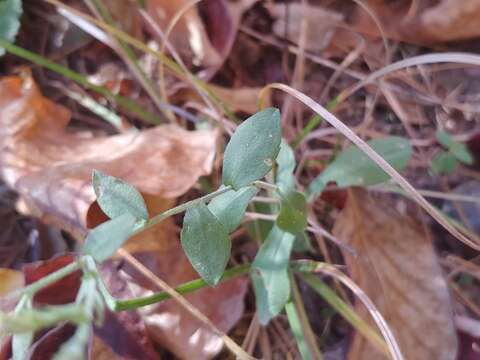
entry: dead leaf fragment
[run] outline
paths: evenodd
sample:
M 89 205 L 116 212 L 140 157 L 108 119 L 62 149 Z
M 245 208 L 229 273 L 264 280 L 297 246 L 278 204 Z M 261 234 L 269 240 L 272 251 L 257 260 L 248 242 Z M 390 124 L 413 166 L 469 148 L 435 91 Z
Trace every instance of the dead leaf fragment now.
M 363 190 L 352 190 L 350 194 L 345 208 L 335 224 L 333 235 L 349 243 L 357 253 L 357 258 L 345 253 L 347 263 L 353 279 L 373 301 L 389 325 L 399 345 L 405 359 L 440 360 L 455 360 L 457 355 L 457 338 L 449 292 L 430 239 L 421 226 L 409 217 L 396 211 L 392 203 L 381 197 L 375 199 Z M 381 354 L 365 339 L 356 332 L 348 356 L 348 360 L 365 360 L 386 359 L 385 355 Z M 372 326 L 374 325 L 365 308 L 356 304 L 355 311 Z
M 173 198 L 182 194 L 195 184 L 198 178 L 209 173 L 212 167 L 218 133 L 214 130 L 189 132 L 177 126 L 167 125 L 141 131 L 106 137 L 93 137 L 87 133 L 71 133 L 66 128 L 70 118 L 68 110 L 43 97 L 31 78 L 9 77 L 0 80 L 0 174 L 8 185 L 23 197 L 35 215 L 81 237 L 86 231 L 86 214 L 95 198 L 90 181 L 93 168 L 120 178 L 132 184 L 144 193 Z
M 480 15 L 480 2 L 476 0 L 445 0 L 432 2 L 428 1 L 400 1 L 392 3 L 384 0 L 368 0 L 363 2 L 376 16 L 380 21 L 388 37 L 409 42 L 424 44 L 471 39 L 480 36 L 480 28 L 477 23 Z M 352 19 L 352 24 L 355 29 L 363 33 L 380 35 L 378 27 L 374 23 L 371 16 L 358 5 Z
M 244 12 L 259 0 L 240 0 L 236 1 L 218 0 L 199 1 L 191 0 L 180 0 L 176 1 L 162 0 L 148 0 L 147 11 L 165 33 L 173 18 L 180 13 L 184 13 L 170 34 L 169 39 L 176 51 L 184 54 L 186 58 L 193 58 L 194 65 L 202 65 L 208 67 L 219 67 L 227 57 L 233 45 L 241 18 Z
M 24 286 L 24 281 L 22 272 L 9 269 L 0 268 L 0 296 L 3 296 L 15 290 Z
M 288 40 L 294 43 L 299 43 L 301 33 L 304 26 L 301 24 L 305 21 L 309 24 L 304 28 L 307 32 L 305 49 L 313 51 L 319 51 L 328 47 L 332 39 L 335 34 L 336 28 L 343 20 L 343 15 L 337 12 L 326 9 L 318 6 L 304 5 L 301 3 L 292 3 L 290 4 L 280 4 L 270 5 L 269 9 L 272 15 L 277 20 L 274 24 L 273 31 L 277 36 L 283 38 L 286 36 Z

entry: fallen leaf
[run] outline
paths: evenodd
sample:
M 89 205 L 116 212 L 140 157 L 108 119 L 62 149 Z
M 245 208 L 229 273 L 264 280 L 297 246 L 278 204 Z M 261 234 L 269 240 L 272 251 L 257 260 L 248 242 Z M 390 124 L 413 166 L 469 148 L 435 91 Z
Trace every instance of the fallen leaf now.
M 59 305 L 74 302 L 78 290 L 80 286 L 80 281 L 82 274 L 79 270 L 44 288 L 35 294 L 34 301 L 38 304 L 42 304 Z M 26 285 L 29 285 L 73 262 L 75 258 L 73 254 L 67 254 L 52 258 L 52 259 L 25 265 L 22 270 L 24 275 Z
M 209 67 L 219 67 L 227 57 L 233 45 L 241 18 L 244 12 L 258 0 L 242 0 L 234 2 L 223 0 L 207 0 L 189 8 L 180 19 L 171 34 L 169 39 L 177 51 L 186 55 L 186 58 L 193 58 L 194 64 Z M 149 0 L 147 4 L 147 11 L 165 32 L 171 20 L 189 4 L 193 2 L 189 0 L 172 1 L 164 0 Z
M 217 85 L 209 84 L 209 89 L 230 109 L 234 112 L 240 111 L 249 114 L 253 114 L 259 111 L 258 102 L 260 93 L 263 88 L 257 87 L 251 87 L 229 88 Z M 181 101 L 201 101 L 200 97 L 197 92 L 190 88 L 181 89 L 175 96 L 175 99 Z M 265 97 L 263 104 L 266 108 L 271 106 L 271 99 L 269 95 Z
M 380 21 L 388 37 L 409 42 L 424 44 L 471 39 L 480 36 L 480 28 L 478 24 L 478 18 L 480 14 L 480 2 L 476 0 L 443 0 L 434 2 L 426 1 L 398 1 L 394 3 L 383 0 L 369 0 L 362 3 L 372 10 Z M 380 32 L 369 14 L 358 5 L 352 17 L 352 24 L 355 30 L 369 34 L 379 36 Z
M 429 236 L 421 226 L 411 218 L 396 211 L 394 205 L 384 197 L 373 197 L 363 190 L 354 189 L 350 193 L 345 207 L 335 225 L 333 234 L 349 244 L 357 254 L 355 258 L 348 253 L 344 254 L 352 278 L 372 300 L 386 320 L 396 339 L 405 359 L 440 360 L 456 360 L 458 344 L 449 292 Z M 357 332 L 353 338 L 348 356 L 349 360 L 364 360 L 387 359 Z M 357 314 L 374 327 L 373 321 L 364 307 L 357 304 L 355 308 Z
M 328 47 L 335 34 L 336 28 L 343 20 L 343 14 L 317 6 L 307 5 L 300 3 L 292 3 L 288 4 L 275 4 L 269 6 L 270 13 L 276 20 L 273 27 L 273 31 L 277 36 L 298 44 L 305 20 L 308 24 L 306 28 L 307 30 L 305 48 L 312 51 L 319 51 Z
M 214 130 L 189 132 L 177 126 L 167 125 L 141 131 L 106 137 L 94 137 L 90 134 L 69 132 L 66 128 L 70 118 L 68 110 L 43 97 L 31 78 L 7 77 L 0 80 L 0 145 L 2 150 L 0 154 L 0 174 L 8 185 L 17 191 L 28 204 L 33 215 L 82 237 L 85 233 L 87 224 L 86 215 L 95 199 L 91 181 L 92 170 L 96 169 L 127 181 L 144 193 L 158 195 L 167 198 L 174 198 L 186 192 L 203 175 L 210 173 L 214 157 L 218 132 Z
M 10 270 L 12 269 L 6 269 L 0 268 L 0 296 L 3 296 L 15 290 L 24 286 L 24 282 L 23 275 L 20 271 Z

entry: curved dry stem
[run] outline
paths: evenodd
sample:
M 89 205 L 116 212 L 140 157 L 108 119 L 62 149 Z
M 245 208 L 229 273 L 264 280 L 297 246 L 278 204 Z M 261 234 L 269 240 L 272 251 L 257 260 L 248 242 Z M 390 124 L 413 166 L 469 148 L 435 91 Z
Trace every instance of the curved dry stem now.
M 309 107 L 342 133 L 345 136 L 362 150 L 366 154 L 379 166 L 408 194 L 431 216 L 449 232 L 455 237 L 467 245 L 476 250 L 480 250 L 480 245 L 467 237 L 458 230 L 434 207 L 401 175 L 363 140 L 359 137 L 346 125 L 334 115 L 322 106 L 306 95 L 286 85 L 278 83 L 267 85 L 260 93 L 260 99 L 262 99 L 264 94 L 271 88 L 281 90 L 295 97 Z M 480 56 L 475 56 L 476 60 L 480 63 Z
M 382 334 L 386 342 L 393 359 L 396 360 L 403 360 L 404 358 L 397 342 L 389 326 L 377 308 L 370 299 L 360 287 L 347 276 L 330 264 L 320 263 L 314 270 L 314 272 L 326 274 L 338 280 L 351 290 L 365 306 L 370 313 Z
M 390 63 L 392 54 L 390 47 L 388 43 L 388 39 L 386 33 L 380 20 L 373 10 L 367 5 L 362 2 L 364 1 L 358 0 L 351 0 L 354 2 L 364 10 L 371 18 L 372 19 L 379 30 L 385 49 L 385 64 L 387 65 Z
M 166 29 L 164 32 L 163 37 L 161 37 L 161 44 L 159 52 L 165 56 L 165 51 L 168 41 L 170 34 L 181 18 L 194 6 L 202 0 L 193 0 L 183 6 L 180 10 L 176 12 L 168 24 Z M 164 102 L 168 102 L 168 95 L 166 90 L 164 78 L 165 74 L 164 67 L 163 63 L 159 63 L 159 79 L 161 95 Z
M 374 82 L 376 80 L 386 76 L 391 73 L 408 67 L 428 64 L 445 63 L 458 63 L 470 65 L 480 65 L 480 56 L 467 53 L 455 53 L 428 54 L 417 56 L 402 60 L 388 65 L 383 68 L 376 71 L 367 76 L 367 77 L 351 87 L 343 91 L 339 96 L 339 102 L 343 102 L 354 93 L 363 87 Z
M 139 271 L 139 272 L 150 280 L 163 291 L 167 294 L 184 308 L 193 316 L 218 336 L 221 338 L 225 345 L 238 359 L 245 360 L 257 360 L 248 354 L 228 336 L 214 325 L 203 313 L 194 306 L 173 288 L 158 277 L 134 257 L 124 249 L 121 248 L 116 252 L 121 256 Z

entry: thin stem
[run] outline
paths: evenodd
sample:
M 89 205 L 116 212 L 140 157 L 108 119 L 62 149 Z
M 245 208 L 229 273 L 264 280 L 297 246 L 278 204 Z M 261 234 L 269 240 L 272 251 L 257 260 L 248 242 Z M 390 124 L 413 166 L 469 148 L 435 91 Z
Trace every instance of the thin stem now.
M 272 191 L 274 191 L 278 190 L 278 186 L 271 184 L 267 182 L 261 181 L 256 181 L 252 184 L 254 185 L 258 188 L 267 190 Z
M 319 116 L 321 115 L 315 114 L 317 115 L 313 116 L 307 124 L 302 130 L 296 137 L 292 143 L 292 149 L 296 149 L 307 135 L 317 126 L 323 121 L 323 117 Z M 338 96 L 332 100 L 327 104 L 326 108 L 330 111 L 332 111 L 338 106 L 339 102 L 339 98 Z
M 6 296 L 6 299 L 14 299 L 19 297 L 23 295 L 28 295 L 33 296 L 37 292 L 42 289 L 56 282 L 77 270 L 81 269 L 81 264 L 82 260 L 80 259 L 42 278 L 35 282 L 30 285 L 16 291 Z
M 51 61 L 41 56 L 27 50 L 23 48 L 10 43 L 0 37 L 0 46 L 6 49 L 10 53 L 62 75 L 76 82 L 81 85 L 98 93 L 114 101 L 126 110 L 136 115 L 140 118 L 150 123 L 157 124 L 163 121 L 155 115 L 145 110 L 133 101 L 129 99 L 113 93 L 104 87 L 93 84 L 84 76 L 68 68 Z
M 151 218 L 144 226 L 137 230 L 131 235 L 132 237 L 137 234 L 145 230 L 150 227 L 155 225 L 161 222 L 167 218 L 174 215 L 181 213 L 185 211 L 189 208 L 201 202 L 207 202 L 216 197 L 230 190 L 231 190 L 231 186 L 226 186 L 215 191 L 202 197 L 192 200 L 177 206 L 166 211 Z
M 170 298 L 171 296 L 165 292 L 159 292 L 146 297 L 124 300 L 117 300 L 115 303 L 114 311 L 121 311 L 130 310 L 160 302 Z M 202 279 L 197 279 L 186 283 L 182 284 L 175 288 L 175 291 L 182 295 L 190 293 L 208 286 L 208 284 Z M 244 264 L 239 266 L 226 270 L 219 283 L 247 274 L 250 270 L 251 264 Z
M 296 280 L 293 274 L 289 271 L 289 275 L 294 306 L 295 306 L 298 318 L 307 346 L 310 350 L 310 354 L 316 359 L 321 360 L 323 359 L 322 353 L 318 347 L 317 341 L 314 333 L 311 327 L 303 302 L 301 294 L 298 288 Z

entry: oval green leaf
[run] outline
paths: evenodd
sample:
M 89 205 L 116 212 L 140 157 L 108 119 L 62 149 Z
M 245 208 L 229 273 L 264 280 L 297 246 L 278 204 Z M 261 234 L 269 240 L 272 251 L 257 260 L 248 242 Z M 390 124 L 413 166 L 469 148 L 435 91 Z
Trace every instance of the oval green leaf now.
M 83 254 L 92 256 L 97 262 L 101 263 L 111 257 L 128 239 L 133 232 L 137 219 L 129 213 L 125 213 L 118 217 L 101 224 L 89 232 L 82 250 Z
M 141 194 L 136 188 L 124 181 L 115 177 L 104 174 L 94 169 L 92 177 L 92 181 L 98 204 L 104 213 L 112 219 L 122 215 L 128 212 L 138 219 L 148 220 L 149 217 L 145 202 Z
M 259 321 L 262 325 L 266 325 L 270 320 L 281 312 L 290 297 L 290 284 L 288 274 L 288 267 L 295 236 L 290 233 L 281 230 L 278 226 L 274 225 L 265 242 L 260 249 L 252 265 L 252 280 L 254 285 Z
M 230 233 L 236 229 L 239 225 L 244 216 L 247 207 L 251 199 L 257 194 L 258 190 L 255 186 L 248 186 L 250 187 L 245 187 L 237 191 L 231 190 L 214 198 L 208 205 L 208 208 L 224 226 L 228 233 Z
M 242 123 L 236 130 L 229 142 L 225 150 L 223 165 L 223 183 L 226 185 L 231 185 L 233 189 L 237 190 L 265 176 L 271 169 L 280 149 L 281 136 L 280 113 L 278 109 L 273 108 L 269 108 L 252 116 Z
M 307 226 L 307 214 L 306 199 L 304 194 L 296 191 L 289 191 L 287 194 L 281 193 L 281 209 L 276 221 L 279 228 L 290 233 L 297 235 L 302 233 Z
M 351 146 L 340 153 L 336 158 L 318 177 L 313 180 L 308 189 L 308 198 L 310 199 L 319 195 L 327 183 L 331 182 L 336 182 L 338 187 L 361 186 L 367 186 L 376 184 L 387 181 L 391 177 L 384 170 L 375 163 L 372 159 L 356 146 Z M 412 155 L 412 148 L 409 140 L 401 137 L 392 136 L 384 138 L 371 140 L 367 143 L 393 167 L 398 171 L 406 167 Z
M 22 14 L 22 0 L 2 0 L 0 3 L 0 39 L 4 39 L 10 42 L 14 41 L 20 27 L 20 18 Z M 0 56 L 4 55 L 5 51 L 4 48 L 0 47 Z
M 192 265 L 202 278 L 210 285 L 216 285 L 221 278 L 225 269 L 230 256 L 231 244 L 226 228 L 208 208 L 205 204 L 201 202 L 187 209 L 184 219 L 183 227 L 181 233 L 181 244 L 188 258 Z

